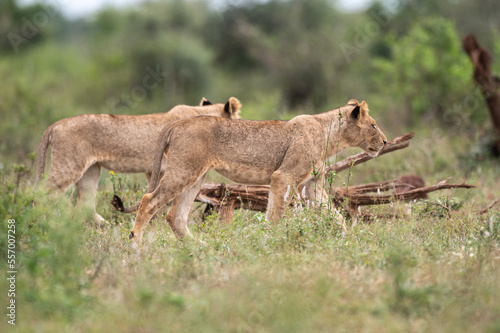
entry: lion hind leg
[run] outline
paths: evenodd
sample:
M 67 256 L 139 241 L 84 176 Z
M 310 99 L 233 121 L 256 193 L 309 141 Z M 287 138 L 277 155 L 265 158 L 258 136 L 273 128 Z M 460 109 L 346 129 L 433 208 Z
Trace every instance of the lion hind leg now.
M 96 212 L 96 205 L 95 201 L 97 193 L 98 184 L 101 172 L 101 166 L 98 164 L 94 164 L 87 169 L 82 176 L 76 183 L 77 190 L 78 194 L 77 204 L 78 206 L 83 205 L 92 209 L 93 211 L 93 217 L 98 226 L 103 226 L 105 222 L 104 218 Z
M 148 186 L 148 189 L 150 184 L 152 174 L 151 172 L 149 172 L 145 173 L 145 174 Z M 159 178 L 160 179 L 162 179 L 164 174 L 164 172 L 160 171 Z
M 128 237 L 133 240 L 134 244 L 133 246 L 138 248 L 143 234 L 147 224 L 158 210 L 180 194 L 186 189 L 192 187 L 205 172 L 192 173 L 183 175 L 181 174 L 166 174 L 161 180 L 157 188 L 153 192 L 145 194 L 141 200 L 134 225 L 133 229 Z
M 96 161 L 90 160 L 86 157 L 79 157 L 79 154 L 74 151 L 55 142 L 52 144 L 51 159 L 51 163 L 47 186 L 51 190 L 62 192 L 66 192 L 71 186 L 76 184 L 83 176 L 89 167 L 94 165 Z
M 55 162 L 52 162 L 49 178 L 47 184 L 48 189 L 52 191 L 56 191 L 64 193 L 73 185 L 75 185 L 85 172 L 86 170 L 85 166 L 63 166 Z

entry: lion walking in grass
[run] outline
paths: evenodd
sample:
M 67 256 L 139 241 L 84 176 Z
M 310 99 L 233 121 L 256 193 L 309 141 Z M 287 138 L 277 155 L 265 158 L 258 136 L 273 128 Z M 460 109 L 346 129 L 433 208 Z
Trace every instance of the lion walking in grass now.
M 208 171 L 212 169 L 233 181 L 246 184 L 271 184 L 266 220 L 275 222 L 279 220 L 283 213 L 287 190 L 308 182 L 313 176 L 311 171 L 323 177 L 324 160 L 348 147 L 359 147 L 374 156 L 380 152 L 387 140 L 385 136 L 369 113 L 367 104 L 353 99 L 346 105 L 324 113 L 312 115 L 300 115 L 288 121 L 259 121 L 237 120 L 209 117 L 199 117 L 189 120 L 181 120 L 164 127 L 156 148 L 149 191 L 143 197 L 139 205 L 134 227 L 130 234 L 135 246 L 139 246 L 145 228 L 152 217 L 160 208 L 173 200 L 173 205 L 165 218 L 178 238 L 191 235 L 187 227 L 187 217 Z M 322 188 L 316 191 L 321 201 L 324 193 Z M 162 164 L 169 172 L 161 175 Z M 324 182 L 320 179 L 318 187 Z
M 50 144 L 51 148 L 51 168 L 48 180 L 49 188 L 64 192 L 72 185 L 76 185 L 78 194 L 78 203 L 85 203 L 94 209 L 94 220 L 101 226 L 105 220 L 95 211 L 95 199 L 97 191 L 97 187 L 102 168 L 121 173 L 145 173 L 149 184 L 152 172 L 152 161 L 156 152 L 155 147 L 160 133 L 165 126 L 174 121 L 203 115 L 227 118 L 239 119 L 241 104 L 236 98 L 232 97 L 224 104 L 212 104 L 203 98 L 199 106 L 178 105 L 168 112 L 136 116 L 130 115 L 87 114 L 60 120 L 49 127 L 43 135 L 38 151 L 37 182 L 41 179 L 45 166 L 46 154 Z M 165 165 L 160 165 L 156 172 L 161 175 L 167 170 Z

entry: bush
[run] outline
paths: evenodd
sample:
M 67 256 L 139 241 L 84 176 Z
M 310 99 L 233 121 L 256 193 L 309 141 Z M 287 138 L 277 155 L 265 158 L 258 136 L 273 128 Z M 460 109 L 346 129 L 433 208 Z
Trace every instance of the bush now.
M 470 118 L 477 120 L 482 118 L 475 109 L 470 109 L 471 101 L 474 107 L 478 107 L 471 79 L 472 71 L 472 66 L 466 54 L 462 51 L 460 39 L 452 22 L 443 18 L 426 18 L 416 25 L 404 36 L 397 38 L 393 35 L 389 37 L 388 43 L 391 47 L 391 55 L 390 59 L 379 58 L 375 64 L 379 71 L 379 80 L 384 87 L 389 88 L 392 93 L 385 93 L 395 96 L 399 102 L 400 112 L 405 113 L 409 125 L 422 119 L 432 120 L 437 119 L 444 125 L 470 125 Z

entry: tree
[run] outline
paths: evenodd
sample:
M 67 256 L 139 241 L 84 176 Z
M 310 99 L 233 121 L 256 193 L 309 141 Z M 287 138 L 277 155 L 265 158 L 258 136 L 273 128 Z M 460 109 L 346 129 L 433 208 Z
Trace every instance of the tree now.
M 379 71 L 379 80 L 383 80 L 384 85 L 390 89 L 392 95 L 398 98 L 407 116 L 407 124 L 411 125 L 415 120 L 423 118 L 428 120 L 435 119 L 446 125 L 456 125 L 461 121 L 471 116 L 474 110 L 467 109 L 467 97 L 472 93 L 470 76 L 471 64 L 461 50 L 460 39 L 453 24 L 449 20 L 442 18 L 429 18 L 416 25 L 405 35 L 399 38 L 393 35 L 388 37 L 391 48 L 391 59 L 378 59 L 375 64 Z
M 16 0 L 3 0 L 0 3 L 0 53 L 9 54 L 17 53 L 38 43 L 51 35 L 50 28 L 54 22 L 60 22 L 62 18 L 55 7 L 49 4 L 39 3 L 21 7 Z
M 228 7 L 224 13 L 220 31 L 223 37 L 219 40 L 218 55 L 219 63 L 226 63 L 230 66 L 242 69 L 260 68 L 264 70 L 275 85 L 280 87 L 284 102 L 290 107 L 300 107 L 306 105 L 322 106 L 328 99 L 335 81 L 334 69 L 343 55 L 336 50 L 337 43 L 335 34 L 331 33 L 332 24 L 339 15 L 327 0 L 301 0 L 283 1 L 273 0 L 264 3 L 250 2 L 238 7 Z
M 462 40 L 464 49 L 471 59 L 474 67 L 474 79 L 479 86 L 486 101 L 493 125 L 496 138 L 495 139 L 493 145 L 493 155 L 500 156 L 500 94 L 499 90 L 500 86 L 498 77 L 494 76 L 491 70 L 491 55 L 489 51 L 480 45 L 474 34 L 468 34 Z

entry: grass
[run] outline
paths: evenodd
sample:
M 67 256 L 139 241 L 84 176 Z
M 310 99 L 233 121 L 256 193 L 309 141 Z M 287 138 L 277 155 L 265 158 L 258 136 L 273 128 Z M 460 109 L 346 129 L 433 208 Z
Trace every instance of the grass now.
M 448 214 L 431 209 L 439 205 L 423 203 L 412 205 L 411 211 L 400 218 L 385 218 L 369 224 L 347 225 L 347 232 L 326 214 L 311 210 L 289 210 L 281 224 L 273 226 L 264 221 L 262 214 L 249 211 L 237 211 L 231 225 L 220 224 L 214 215 L 203 221 L 196 215 L 190 227 L 195 236 L 206 241 L 206 246 L 195 240 L 177 241 L 162 218 L 154 219 L 146 232 L 140 257 L 130 250 L 128 238 L 132 217 L 114 214 L 107 205 L 112 192 L 112 183 L 105 176 L 98 209 L 111 223 L 101 230 L 92 226 L 87 212 L 70 208 L 72 196 L 47 195 L 43 190 L 34 190 L 25 176 L 16 188 L 17 173 L 2 174 L 1 219 L 2 235 L 6 234 L 7 220 L 15 217 L 17 234 L 17 332 L 30 332 L 332 332 L 500 332 L 500 214 L 497 208 L 484 215 L 478 214 L 498 191 L 498 164 L 481 161 L 481 172 L 472 176 L 481 189 L 442 192 L 431 196 L 430 202 L 457 204 Z M 353 170 L 355 181 L 372 181 L 374 167 L 388 174 L 395 166 L 391 163 L 378 166 L 375 161 Z M 388 213 L 396 210 L 408 212 L 406 203 L 371 208 L 372 213 Z M 123 177 L 119 186 L 131 188 L 130 197 L 135 196 L 138 186 L 133 178 Z M 6 273 L 6 239 L 2 236 L 0 269 Z M 7 304 L 7 282 L 2 278 L 0 285 L 2 303 Z M 453 160 L 446 159 L 438 177 L 452 171 Z M 12 329 L 3 318 L 0 330 L 6 332 Z

